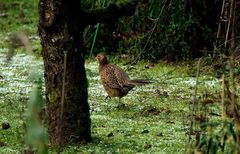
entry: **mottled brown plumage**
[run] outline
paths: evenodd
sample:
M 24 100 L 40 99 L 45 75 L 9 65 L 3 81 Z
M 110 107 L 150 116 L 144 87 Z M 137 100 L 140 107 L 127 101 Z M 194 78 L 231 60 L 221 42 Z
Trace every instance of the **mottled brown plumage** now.
M 99 63 L 99 73 L 102 84 L 107 93 L 109 97 L 117 97 L 122 98 L 122 97 L 127 95 L 129 91 L 135 87 L 137 85 L 141 85 L 151 83 L 151 81 L 149 80 L 131 80 L 124 70 L 117 66 L 108 62 L 107 58 L 102 54 L 98 54 L 95 58 Z

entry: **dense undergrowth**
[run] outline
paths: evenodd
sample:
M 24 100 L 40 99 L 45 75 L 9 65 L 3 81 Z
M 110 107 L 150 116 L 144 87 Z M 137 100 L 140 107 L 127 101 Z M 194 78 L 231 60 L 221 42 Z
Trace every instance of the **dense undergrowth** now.
M 107 52 L 119 52 L 122 56 L 120 60 L 113 55 L 110 59 L 126 70 L 132 78 L 152 78 L 155 83 L 145 86 L 137 87 L 120 101 L 126 106 L 119 105 L 118 99 L 105 100 L 106 95 L 99 81 L 97 63 L 90 58 L 85 63 L 89 84 L 89 103 L 91 108 L 92 130 L 93 141 L 86 145 L 70 145 L 63 148 L 63 153 L 187 153 L 192 153 L 197 151 L 208 152 L 234 152 L 233 148 L 238 150 L 237 142 L 239 134 L 237 124 L 232 117 L 224 113 L 221 104 L 233 104 L 238 102 L 237 96 L 239 92 L 237 78 L 233 77 L 230 72 L 238 73 L 238 69 L 228 63 L 223 64 L 223 70 L 219 71 L 217 67 L 214 71 L 211 66 L 205 67 L 212 62 L 211 57 L 204 57 L 201 63 L 204 67 L 197 67 L 196 63 L 165 64 L 164 61 L 154 61 L 157 63 L 149 63 L 145 61 L 140 61 L 135 65 L 126 65 L 132 59 L 127 56 L 131 54 L 142 53 L 141 58 L 158 59 L 161 52 L 188 52 L 189 46 L 183 40 L 181 33 L 186 32 L 188 27 L 196 21 L 192 18 L 180 16 L 184 11 L 181 7 L 175 15 L 170 13 L 176 12 L 169 8 L 164 11 L 169 11 L 171 22 L 161 17 L 161 21 L 169 24 L 164 26 L 159 24 L 146 49 L 142 50 L 145 44 L 146 37 L 145 33 L 152 29 L 155 21 L 161 11 L 158 6 L 162 2 L 152 0 L 140 5 L 136 17 L 126 18 L 119 21 L 117 25 L 102 25 L 99 40 L 94 52 L 100 49 Z M 31 78 L 33 70 L 38 73 L 38 77 L 43 80 L 43 64 L 41 58 L 37 59 L 33 56 L 25 55 L 25 48 L 18 48 L 17 53 L 9 64 L 4 63 L 9 44 L 8 36 L 13 32 L 19 31 L 24 32 L 28 35 L 33 45 L 33 50 L 39 58 L 41 50 L 37 29 L 37 3 L 33 0 L 14 1 L 5 0 L 0 2 L 0 56 L 0 122 L 3 126 L 0 130 L 0 153 L 21 153 L 29 149 L 29 139 L 26 132 L 29 122 L 29 100 L 33 95 L 29 96 L 36 81 Z M 92 40 L 91 33 L 94 29 L 90 29 L 84 33 L 87 49 Z M 97 0 L 96 5 L 84 4 L 89 8 L 94 8 L 102 4 Z M 184 5 L 180 0 L 177 4 L 171 1 L 172 5 L 180 7 Z M 111 36 L 114 41 L 104 42 L 103 38 Z M 193 113 L 193 105 L 198 102 L 198 107 Z M 57 150 L 49 147 L 50 153 Z M 113 36 L 111 30 L 118 30 Z M 221 79 L 223 73 L 227 74 L 225 78 Z M 44 87 L 43 82 L 36 82 L 40 85 Z M 214 76 L 217 69 L 218 79 Z M 199 77 L 195 74 L 200 69 Z M 206 39 L 213 39 L 209 36 L 206 36 Z M 182 22 L 176 24 L 178 20 Z M 48 139 L 43 136 L 43 140 Z M 228 80 L 231 84 L 227 85 Z M 133 31 L 128 28 L 132 27 Z
M 199 57 L 203 55 L 212 54 L 213 46 L 214 46 L 221 1 L 220 0 L 208 1 L 202 1 L 194 0 L 194 2 L 182 0 L 158 1 L 160 0 L 140 0 L 135 15 L 131 17 L 122 18 L 116 22 L 108 24 L 101 24 L 99 29 L 98 38 L 98 42 L 93 52 L 97 52 L 102 51 L 114 54 L 118 53 L 131 55 L 131 58 L 136 62 L 140 59 L 147 59 L 152 61 L 156 61 L 162 58 L 171 61 L 189 59 Z M 86 45 L 89 52 L 92 45 L 92 42 L 96 26 L 92 26 L 85 31 Z M 92 4 L 92 1 L 85 1 L 84 3 L 87 8 L 93 8 L 102 7 L 104 0 L 99 0 Z M 105 6 L 114 1 L 112 0 L 106 2 Z M 117 2 L 125 2 L 121 0 Z M 210 18 L 206 18 L 207 15 Z

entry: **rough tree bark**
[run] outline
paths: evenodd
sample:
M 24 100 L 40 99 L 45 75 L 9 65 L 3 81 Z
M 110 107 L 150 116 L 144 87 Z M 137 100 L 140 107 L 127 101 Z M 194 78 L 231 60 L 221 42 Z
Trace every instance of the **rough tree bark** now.
M 51 144 L 56 145 L 58 144 L 59 135 L 61 138 L 61 143 L 64 144 L 70 142 L 87 142 L 91 140 L 91 132 L 90 127 L 91 123 L 90 118 L 88 100 L 88 93 L 87 89 L 88 85 L 84 65 L 84 57 L 85 53 L 83 45 L 83 31 L 86 26 L 90 24 L 95 24 L 98 22 L 109 22 L 115 20 L 120 17 L 133 14 L 137 3 L 137 0 L 132 1 L 125 4 L 119 5 L 110 4 L 108 8 L 93 10 L 84 10 L 81 6 L 81 0 L 40 0 L 39 5 L 39 13 L 40 17 L 39 22 L 39 33 L 41 41 L 45 72 L 46 100 L 47 107 L 46 112 L 49 137 Z M 65 99 L 63 116 L 61 125 L 62 131 L 58 132 L 57 128 L 60 117 L 61 99 L 61 95 L 64 65 L 64 52 L 67 52 L 67 59 L 65 89 Z

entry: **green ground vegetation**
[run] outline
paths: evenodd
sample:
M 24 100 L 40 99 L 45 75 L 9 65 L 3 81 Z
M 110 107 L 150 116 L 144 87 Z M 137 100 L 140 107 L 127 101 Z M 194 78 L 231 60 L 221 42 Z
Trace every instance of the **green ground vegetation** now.
M 196 78 L 189 76 L 189 66 L 182 66 L 158 64 L 149 68 L 144 68 L 147 64 L 143 62 L 135 66 L 128 68 L 120 63 L 119 65 L 127 71 L 132 78 L 152 78 L 155 83 L 144 86 L 137 87 L 119 102 L 118 99 L 105 100 L 106 95 L 100 83 L 97 68 L 98 64 L 91 60 L 86 63 L 87 72 L 89 81 L 89 101 L 91 108 L 93 142 L 87 145 L 81 146 L 77 145 L 73 145 L 64 148 L 64 152 L 69 153 L 81 152 L 86 153 L 135 153 L 139 152 L 142 153 L 156 152 L 169 153 L 184 153 L 189 125 L 190 104 L 196 82 Z M 7 145 L 0 148 L 0 151 L 6 153 L 13 153 L 21 151 L 26 147 L 25 138 L 26 114 L 28 101 L 32 83 L 28 77 L 32 68 L 36 69 L 43 78 L 43 69 L 42 62 L 24 54 L 17 54 L 11 63 L 7 66 L 1 63 L 1 93 L 0 105 L 1 111 L 1 122 L 8 122 L 11 127 L 6 130 L 1 130 L 1 141 L 6 143 Z M 214 77 L 200 76 L 199 94 L 207 91 L 209 98 L 219 94 L 220 82 Z M 6 56 L 1 53 L 1 62 Z M 214 107 L 215 113 L 219 113 L 219 109 Z

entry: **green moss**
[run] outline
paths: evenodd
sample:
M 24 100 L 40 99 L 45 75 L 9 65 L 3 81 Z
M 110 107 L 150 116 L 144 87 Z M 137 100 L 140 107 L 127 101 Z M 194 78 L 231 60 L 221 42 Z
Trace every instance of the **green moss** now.
M 59 96 L 57 92 L 55 91 L 51 91 L 51 94 L 50 92 L 48 96 L 49 98 L 49 102 L 53 103 L 58 103 Z M 55 104 L 57 105 L 59 104 Z

